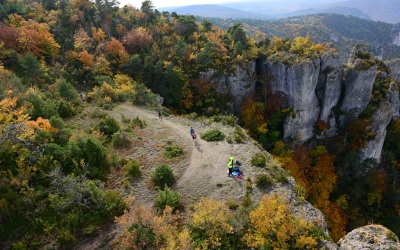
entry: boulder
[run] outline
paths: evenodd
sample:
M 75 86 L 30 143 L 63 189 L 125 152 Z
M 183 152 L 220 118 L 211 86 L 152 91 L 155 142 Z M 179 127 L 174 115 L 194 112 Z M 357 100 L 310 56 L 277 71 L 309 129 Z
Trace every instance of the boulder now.
M 368 225 L 354 230 L 339 240 L 338 244 L 339 250 L 350 250 L 354 249 L 361 250 L 368 250 L 372 249 L 377 250 L 400 249 L 400 243 L 398 237 L 392 232 L 386 228 L 380 225 Z

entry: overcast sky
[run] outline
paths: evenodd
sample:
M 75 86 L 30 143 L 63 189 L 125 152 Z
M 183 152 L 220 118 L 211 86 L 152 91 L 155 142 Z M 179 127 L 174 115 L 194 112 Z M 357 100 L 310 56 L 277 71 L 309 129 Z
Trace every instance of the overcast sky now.
M 157 8 L 165 7 L 178 6 L 192 5 L 201 4 L 210 4 L 226 2 L 234 2 L 234 0 L 152 0 L 153 5 Z M 142 4 L 143 0 L 118 0 L 119 3 L 120 1 L 121 6 L 128 4 L 130 4 L 134 6 L 135 7 L 140 8 Z

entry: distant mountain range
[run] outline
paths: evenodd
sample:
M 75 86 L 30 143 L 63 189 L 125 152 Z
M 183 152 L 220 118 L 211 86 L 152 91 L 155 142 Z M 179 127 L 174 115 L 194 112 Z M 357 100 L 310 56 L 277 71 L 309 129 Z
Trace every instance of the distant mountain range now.
M 216 4 L 218 5 L 195 5 L 179 7 L 158 8 L 163 11 L 175 12 L 179 14 L 209 17 L 240 19 L 246 18 L 261 19 L 274 19 L 308 14 L 327 13 L 333 13 L 354 16 L 375 21 L 380 21 L 390 23 L 400 23 L 400 0 L 308 0 L 265 0 L 261 1 L 254 0 L 252 1 L 244 1 Z
M 259 32 L 266 34 L 269 38 L 276 37 L 285 37 L 293 39 L 293 37 L 310 35 L 314 42 L 323 43 L 329 43 L 340 52 L 346 58 L 356 44 L 363 43 L 369 45 L 371 51 L 374 55 L 383 59 L 400 58 L 400 24 L 391 24 L 383 22 L 379 22 L 346 15 L 324 13 L 318 14 L 299 16 L 269 20 L 241 19 L 240 21 L 248 34 L 254 36 Z M 204 18 L 210 20 L 214 25 L 227 29 L 239 20 L 232 19 L 212 18 Z
M 240 19 L 244 18 L 260 19 L 262 20 L 271 19 L 271 17 L 257 13 L 244 11 L 238 9 L 216 5 L 208 4 L 203 5 L 195 5 L 180 7 L 166 8 L 162 8 L 158 10 L 164 10 L 177 13 L 183 15 L 191 15 L 205 17 L 231 18 L 236 17 Z

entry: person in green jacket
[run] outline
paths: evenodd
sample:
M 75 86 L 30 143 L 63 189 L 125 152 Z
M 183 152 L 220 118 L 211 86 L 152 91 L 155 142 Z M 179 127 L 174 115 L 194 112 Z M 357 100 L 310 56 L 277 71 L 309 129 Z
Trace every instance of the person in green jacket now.
M 228 164 L 228 176 L 232 176 L 232 173 L 234 161 L 234 158 L 231 154 Z

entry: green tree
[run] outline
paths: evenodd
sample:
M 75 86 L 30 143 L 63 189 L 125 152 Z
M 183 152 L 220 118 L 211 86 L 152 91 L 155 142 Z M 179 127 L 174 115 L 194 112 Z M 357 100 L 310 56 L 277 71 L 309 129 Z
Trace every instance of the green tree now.
M 153 183 L 157 186 L 161 188 L 163 188 L 166 186 L 171 186 L 175 180 L 171 167 L 165 164 L 160 164 L 162 165 L 158 165 L 151 175 L 151 179 Z
M 178 209 L 179 209 L 181 196 L 179 192 L 173 190 L 166 186 L 165 186 L 163 190 L 159 190 L 159 192 L 155 200 L 154 201 L 155 206 L 162 211 L 168 206 L 172 208 L 174 211 Z
M 44 81 L 44 71 L 41 66 L 39 62 L 35 56 L 29 53 L 26 53 L 21 59 L 22 75 L 25 83 L 32 86 L 41 86 Z
M 79 96 L 77 92 L 71 84 L 64 79 L 59 79 L 57 82 L 57 86 L 59 95 L 67 101 L 70 102 L 77 104 L 80 101 Z

